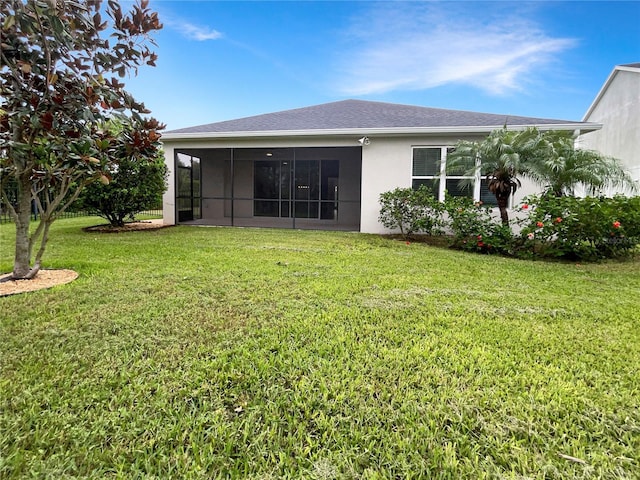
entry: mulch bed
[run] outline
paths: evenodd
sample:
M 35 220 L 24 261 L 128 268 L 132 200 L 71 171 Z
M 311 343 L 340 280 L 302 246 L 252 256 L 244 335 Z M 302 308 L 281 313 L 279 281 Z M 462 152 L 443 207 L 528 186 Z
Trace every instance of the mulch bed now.
M 51 287 L 68 283 L 74 280 L 78 277 L 78 273 L 74 271 L 61 269 L 63 270 L 40 270 L 36 276 L 30 280 L 2 280 L 11 276 L 11 274 L 5 274 L 0 276 L 0 297 L 22 293 L 35 291 Z
M 149 230 L 154 230 L 168 227 L 171 225 L 164 225 L 161 218 L 156 220 L 141 221 L 126 223 L 121 227 L 115 227 L 109 224 L 104 224 L 86 227 L 82 230 L 86 232 L 109 233 L 118 233 L 134 231 Z

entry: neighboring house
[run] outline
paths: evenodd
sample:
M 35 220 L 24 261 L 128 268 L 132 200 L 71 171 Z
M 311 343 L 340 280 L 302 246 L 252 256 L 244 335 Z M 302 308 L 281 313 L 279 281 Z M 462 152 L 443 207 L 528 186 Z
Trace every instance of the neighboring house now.
M 640 182 L 640 63 L 633 63 L 615 67 L 611 73 L 585 115 L 583 121 L 601 123 L 603 129 L 578 139 L 577 145 L 581 148 L 599 151 L 603 154 L 619 158 L 635 180 Z
M 445 161 L 451 146 L 461 139 L 481 140 L 492 131 L 505 125 L 514 130 L 534 126 L 542 130 L 563 130 L 589 132 L 600 128 L 600 124 L 468 112 L 356 100 L 347 100 L 171 131 L 162 135 L 169 173 L 169 187 L 164 197 L 164 221 L 168 224 L 184 223 L 205 225 L 248 226 L 359 231 L 370 233 L 385 232 L 384 227 L 378 222 L 380 194 L 398 187 L 408 187 L 426 184 L 443 200 L 446 188 L 452 195 L 467 195 L 489 204 L 495 201 L 483 178 L 475 180 L 473 189 L 462 191 L 457 187 L 461 176 L 447 176 Z

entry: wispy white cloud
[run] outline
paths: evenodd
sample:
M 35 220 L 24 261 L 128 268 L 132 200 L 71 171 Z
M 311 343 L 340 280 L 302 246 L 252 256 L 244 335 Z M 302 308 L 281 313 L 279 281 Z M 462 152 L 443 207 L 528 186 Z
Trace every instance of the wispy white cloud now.
M 223 36 L 222 33 L 214 29 L 207 27 L 195 25 L 187 22 L 181 22 L 181 23 L 173 27 L 181 33 L 186 37 L 193 40 L 200 41 L 215 40 L 220 38 Z
M 470 12 L 470 3 L 408 3 L 390 2 L 356 18 L 348 35 L 348 42 L 351 46 L 343 50 L 341 77 L 338 81 L 342 92 L 349 95 L 360 95 L 400 90 L 421 90 L 449 84 L 467 84 L 494 95 L 499 95 L 522 89 L 532 75 L 537 74 L 550 65 L 560 53 L 574 46 L 577 40 L 569 38 L 555 38 L 547 34 L 536 24 L 528 19 L 530 12 L 525 12 L 519 17 L 512 12 L 489 12 L 489 3 L 478 2 Z
M 216 40 L 222 38 L 223 34 L 219 31 L 207 26 L 199 25 L 193 23 L 172 15 L 161 15 L 162 22 L 169 28 L 176 31 L 189 40 L 201 41 Z

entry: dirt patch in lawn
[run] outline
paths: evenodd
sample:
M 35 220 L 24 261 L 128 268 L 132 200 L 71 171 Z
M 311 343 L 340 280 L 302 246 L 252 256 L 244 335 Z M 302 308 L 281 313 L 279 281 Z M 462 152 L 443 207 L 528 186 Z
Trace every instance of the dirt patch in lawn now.
M 44 289 L 68 283 L 74 280 L 78 277 L 78 273 L 72 270 L 60 269 L 62 270 L 40 270 L 34 279 L 28 280 L 5 280 L 12 274 L 6 274 L 0 275 L 0 297 Z

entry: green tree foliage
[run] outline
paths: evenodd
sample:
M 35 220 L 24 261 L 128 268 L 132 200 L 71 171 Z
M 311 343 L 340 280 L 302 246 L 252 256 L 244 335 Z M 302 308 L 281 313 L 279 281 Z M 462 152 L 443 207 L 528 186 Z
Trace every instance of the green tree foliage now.
M 108 183 L 94 182 L 86 186 L 80 197 L 80 206 L 108 220 L 112 226 L 123 226 L 126 219 L 133 219 L 136 214 L 148 209 L 155 208 L 162 200 L 162 195 L 166 189 L 167 170 L 164 161 L 164 157 L 155 142 L 150 142 L 148 135 L 138 130 L 132 131 L 123 126 L 118 126 L 114 134 L 120 137 L 125 137 L 109 165 L 107 174 L 110 180 Z M 133 155 L 129 146 L 140 142 L 138 155 Z
M 578 187 L 583 186 L 590 194 L 599 193 L 609 187 L 618 187 L 627 188 L 631 191 L 636 191 L 637 187 L 628 172 L 625 171 L 620 161 L 615 158 L 603 155 L 595 151 L 576 148 L 573 136 L 570 132 L 556 131 L 549 131 L 540 134 L 540 139 L 527 163 L 526 175 L 544 188 L 547 192 L 556 196 L 573 195 Z
M 150 34 L 162 27 L 156 14 L 148 10 L 148 0 L 142 0 L 125 13 L 117 1 L 110 0 L 103 10 L 101 0 L 1 0 L 0 9 L 2 35 L 0 63 L 0 184 L 3 200 L 16 224 L 15 253 L 12 278 L 29 279 L 37 275 L 48 239 L 49 227 L 56 217 L 74 202 L 84 186 L 98 179 L 107 182 L 111 162 L 123 148 L 130 148 L 132 159 L 144 155 L 144 144 L 158 142 L 160 125 L 154 120 L 145 120 L 140 116 L 149 112 L 125 90 L 120 78 L 135 73 L 141 65 L 154 65 L 157 56 L 149 50 Z M 115 115 L 131 125 L 131 130 L 147 136 L 146 140 L 128 145 L 123 145 L 131 139 L 115 136 L 99 127 Z M 40 220 L 36 228 L 30 231 L 30 214 L 33 201 L 38 211 Z M 9 183 L 17 187 L 17 202 L 11 204 L 7 190 Z M 103 20 L 102 11 L 111 19 Z M 33 251 L 39 245 L 34 259 Z
M 482 141 L 458 141 L 454 150 L 448 157 L 447 169 L 476 178 L 486 176 L 489 190 L 496 196 L 502 224 L 506 226 L 509 222 L 507 209 L 510 196 L 521 186 L 521 178 L 529 178 L 555 196 L 572 195 L 578 186 L 582 186 L 592 193 L 600 192 L 603 188 L 621 186 L 636 192 L 637 186 L 618 160 L 593 151 L 576 148 L 572 132 L 553 131 L 541 132 L 534 127 L 518 131 L 505 128 L 494 131 Z M 470 180 L 462 180 L 463 186 Z
M 508 225 L 509 221 L 507 209 L 510 196 L 520 187 L 521 183 L 519 177 L 527 172 L 526 161 L 530 152 L 535 148 L 538 132 L 534 129 L 529 129 L 522 131 L 509 130 L 505 128 L 494 131 L 482 141 L 458 141 L 453 152 L 448 155 L 448 170 L 462 169 L 465 176 L 477 177 L 481 175 L 486 176 L 488 183 L 488 189 L 495 195 L 503 225 Z

